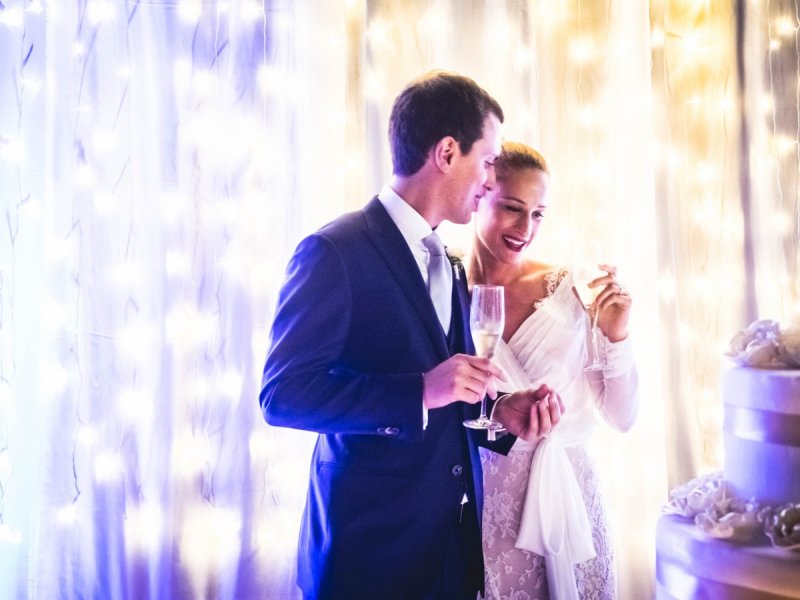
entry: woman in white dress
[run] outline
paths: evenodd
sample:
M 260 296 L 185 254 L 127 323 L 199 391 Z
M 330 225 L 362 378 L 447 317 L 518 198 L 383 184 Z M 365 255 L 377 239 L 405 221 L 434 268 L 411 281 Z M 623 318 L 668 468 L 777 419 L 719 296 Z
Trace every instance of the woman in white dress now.
M 616 280 L 616 267 L 599 264 L 598 275 L 589 286 L 600 291 L 590 313 L 597 309 L 603 370 L 587 371 L 591 318 L 578 297 L 570 271 L 526 258 L 524 252 L 534 239 L 547 209 L 548 170 L 542 155 L 524 144 L 506 142 L 495 166 L 497 185 L 480 200 L 475 217 L 475 239 L 468 270 L 470 283 L 496 284 L 505 286 L 506 327 L 494 359 L 506 372 L 510 380 L 503 385 L 510 391 L 546 384 L 561 396 L 565 412 L 549 434 L 532 444 L 517 440 L 508 456 L 483 451 L 484 494 L 483 531 L 487 598 L 522 600 L 551 598 L 555 600 L 612 599 L 616 593 L 612 550 L 597 478 L 585 445 L 599 413 L 612 426 L 624 432 L 634 423 L 638 401 L 638 378 L 628 337 L 628 322 L 632 298 Z

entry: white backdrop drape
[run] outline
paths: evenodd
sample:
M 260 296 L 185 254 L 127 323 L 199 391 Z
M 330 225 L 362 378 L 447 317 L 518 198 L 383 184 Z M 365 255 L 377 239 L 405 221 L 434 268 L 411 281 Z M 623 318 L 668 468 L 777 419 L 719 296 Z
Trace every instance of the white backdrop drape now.
M 654 524 L 669 486 L 721 463 L 718 367 L 725 340 L 755 315 L 796 322 L 800 313 L 798 281 L 798 159 L 796 2 L 552 0 L 68 0 L 1 0 L 0 10 L 0 467 L 0 598 L 297 598 L 293 563 L 313 436 L 264 425 L 256 402 L 269 325 L 285 262 L 299 238 L 340 213 L 363 205 L 390 173 L 386 133 L 391 101 L 405 82 L 431 68 L 451 68 L 473 77 L 499 99 L 507 114 L 506 137 L 537 145 L 553 167 L 552 211 L 531 251 L 562 265 L 589 259 L 586 240 L 617 265 L 636 300 L 632 329 L 643 386 L 639 423 L 626 435 L 603 432 L 596 441 L 619 562 L 620 598 L 647 599 L 653 592 Z M 469 226 L 446 229 L 449 246 L 465 248 L 471 239 Z

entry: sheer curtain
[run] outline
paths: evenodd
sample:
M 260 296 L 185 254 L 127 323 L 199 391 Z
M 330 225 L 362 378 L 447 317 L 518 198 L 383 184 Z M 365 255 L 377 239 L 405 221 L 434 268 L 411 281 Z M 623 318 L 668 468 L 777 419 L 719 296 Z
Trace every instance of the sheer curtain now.
M 297 528 L 304 499 L 312 435 L 266 426 L 256 402 L 271 316 L 286 260 L 299 238 L 344 211 L 361 207 L 390 174 L 386 132 L 391 101 L 406 81 L 433 67 L 453 69 L 472 76 L 501 101 L 507 114 L 506 137 L 530 142 L 543 151 L 553 168 L 552 211 L 532 252 L 560 265 L 587 259 L 577 251 L 589 239 L 618 266 L 635 299 L 633 333 L 642 381 L 642 407 L 638 423 L 627 435 L 600 432 L 598 449 L 619 563 L 620 598 L 651 597 L 654 524 L 670 485 L 721 464 L 718 364 L 726 339 L 755 315 L 798 321 L 798 234 L 797 7 L 795 2 L 516 0 L 127 0 L 1 0 L 0 10 L 0 494 L 0 597 L 59 598 L 296 598 L 294 567 Z M 467 248 L 471 229 L 452 226 L 445 233 L 450 247 Z

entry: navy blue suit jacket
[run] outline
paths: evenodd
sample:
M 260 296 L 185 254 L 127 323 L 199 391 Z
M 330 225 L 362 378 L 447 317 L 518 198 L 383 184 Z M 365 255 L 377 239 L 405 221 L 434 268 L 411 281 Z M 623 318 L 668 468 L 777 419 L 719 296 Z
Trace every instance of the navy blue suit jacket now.
M 377 197 L 361 210 L 343 216 L 301 241 L 289 264 L 274 319 L 260 400 L 265 419 L 272 425 L 315 431 L 320 434 L 313 454 L 308 495 L 301 528 L 298 559 L 298 583 L 309 598 L 422 598 L 441 574 L 465 492 L 476 510 L 467 511 L 469 523 L 462 523 L 462 549 L 472 590 L 483 589 L 483 568 L 479 523 L 482 503 L 482 480 L 476 443 L 485 444 L 485 433 L 474 434 L 462 427 L 462 419 L 476 416 L 477 406 L 458 403 L 430 411 L 427 429 L 422 424 L 422 374 L 450 357 L 451 351 L 473 353 L 468 324 L 468 293 L 463 276 L 454 280 L 454 310 L 450 348 L 411 251 Z M 495 449 L 506 453 L 514 439 L 510 435 L 495 444 Z

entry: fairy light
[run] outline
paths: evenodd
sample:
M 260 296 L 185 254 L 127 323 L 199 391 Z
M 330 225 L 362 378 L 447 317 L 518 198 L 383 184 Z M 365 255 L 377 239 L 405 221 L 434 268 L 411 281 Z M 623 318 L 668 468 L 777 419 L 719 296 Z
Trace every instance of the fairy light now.
M 180 0 L 178 7 L 178 14 L 180 19 L 185 23 L 189 25 L 195 24 L 201 18 L 203 7 L 203 0 Z
M 152 422 L 154 415 L 154 409 L 152 399 L 155 393 L 139 388 L 128 388 L 120 390 L 118 395 L 116 404 L 120 417 L 125 421 L 129 423 L 144 426 Z
M 146 279 L 144 266 L 134 261 L 123 261 L 114 265 L 109 275 L 109 280 L 117 286 L 121 288 L 135 287 L 144 283 Z
M 15 545 L 21 544 L 23 539 L 22 532 L 18 529 L 4 523 L 0 521 L 0 543 L 7 543 Z
M 11 28 L 22 29 L 24 22 L 24 14 L 21 8 L 14 6 L 6 6 L 0 13 L 0 24 Z
M 96 443 L 98 436 L 96 430 L 92 427 L 88 425 L 80 425 L 75 435 L 76 441 L 86 448 L 91 448 Z
M 100 155 L 113 152 L 119 147 L 119 137 L 116 131 L 108 129 L 99 129 L 94 131 L 91 137 L 91 142 L 93 150 Z
M 177 475 L 183 478 L 190 478 L 195 476 L 203 470 L 207 464 L 210 464 L 212 460 L 212 451 L 210 442 L 205 436 L 196 436 L 187 431 L 185 433 L 176 435 L 172 446 L 173 456 L 173 466 Z
M 578 63 L 586 63 L 594 58 L 597 53 L 593 41 L 585 37 L 583 38 L 577 38 L 572 41 L 570 45 L 570 56 Z
M 165 256 L 165 270 L 166 274 L 169 279 L 182 279 L 187 278 L 191 275 L 192 263 L 191 257 L 186 252 L 179 250 L 168 250 Z
M 157 551 L 163 540 L 165 525 L 165 519 L 164 512 L 160 506 L 154 503 L 144 503 L 144 504 L 127 507 L 124 527 L 126 544 L 135 552 L 149 553 Z
M 68 526 L 76 524 L 78 519 L 78 514 L 77 507 L 73 504 L 59 508 L 56 514 L 56 522 L 64 526 Z
M 101 215 L 110 215 L 118 211 L 119 205 L 116 198 L 112 192 L 95 191 L 93 198 L 93 206 L 96 214 Z
M 216 319 L 207 313 L 203 313 L 191 305 L 186 304 L 178 307 L 169 312 L 165 319 L 165 334 L 167 341 L 173 344 L 196 346 L 212 342 L 216 334 Z
M 7 161 L 13 165 L 21 165 L 24 161 L 25 153 L 25 144 L 23 139 L 17 136 L 6 136 L 0 135 L 0 160 Z
M 123 466 L 121 458 L 117 453 L 107 452 L 101 452 L 94 457 L 94 471 L 95 479 L 101 483 L 106 483 L 119 480 L 123 473 Z
M 115 10 L 113 2 L 106 0 L 89 0 L 86 7 L 86 14 L 89 22 L 93 27 L 103 22 L 111 21 L 115 16 Z
M 239 556 L 242 521 L 238 510 L 202 505 L 188 508 L 182 522 L 182 529 L 180 539 L 180 549 L 181 559 L 197 577 L 204 573 L 208 574 L 231 568 Z
M 146 357 L 152 353 L 152 350 L 156 345 L 157 340 L 153 325 L 149 321 L 131 323 L 123 327 L 116 336 L 116 342 L 115 346 L 122 356 L 128 360 L 142 358 Z

